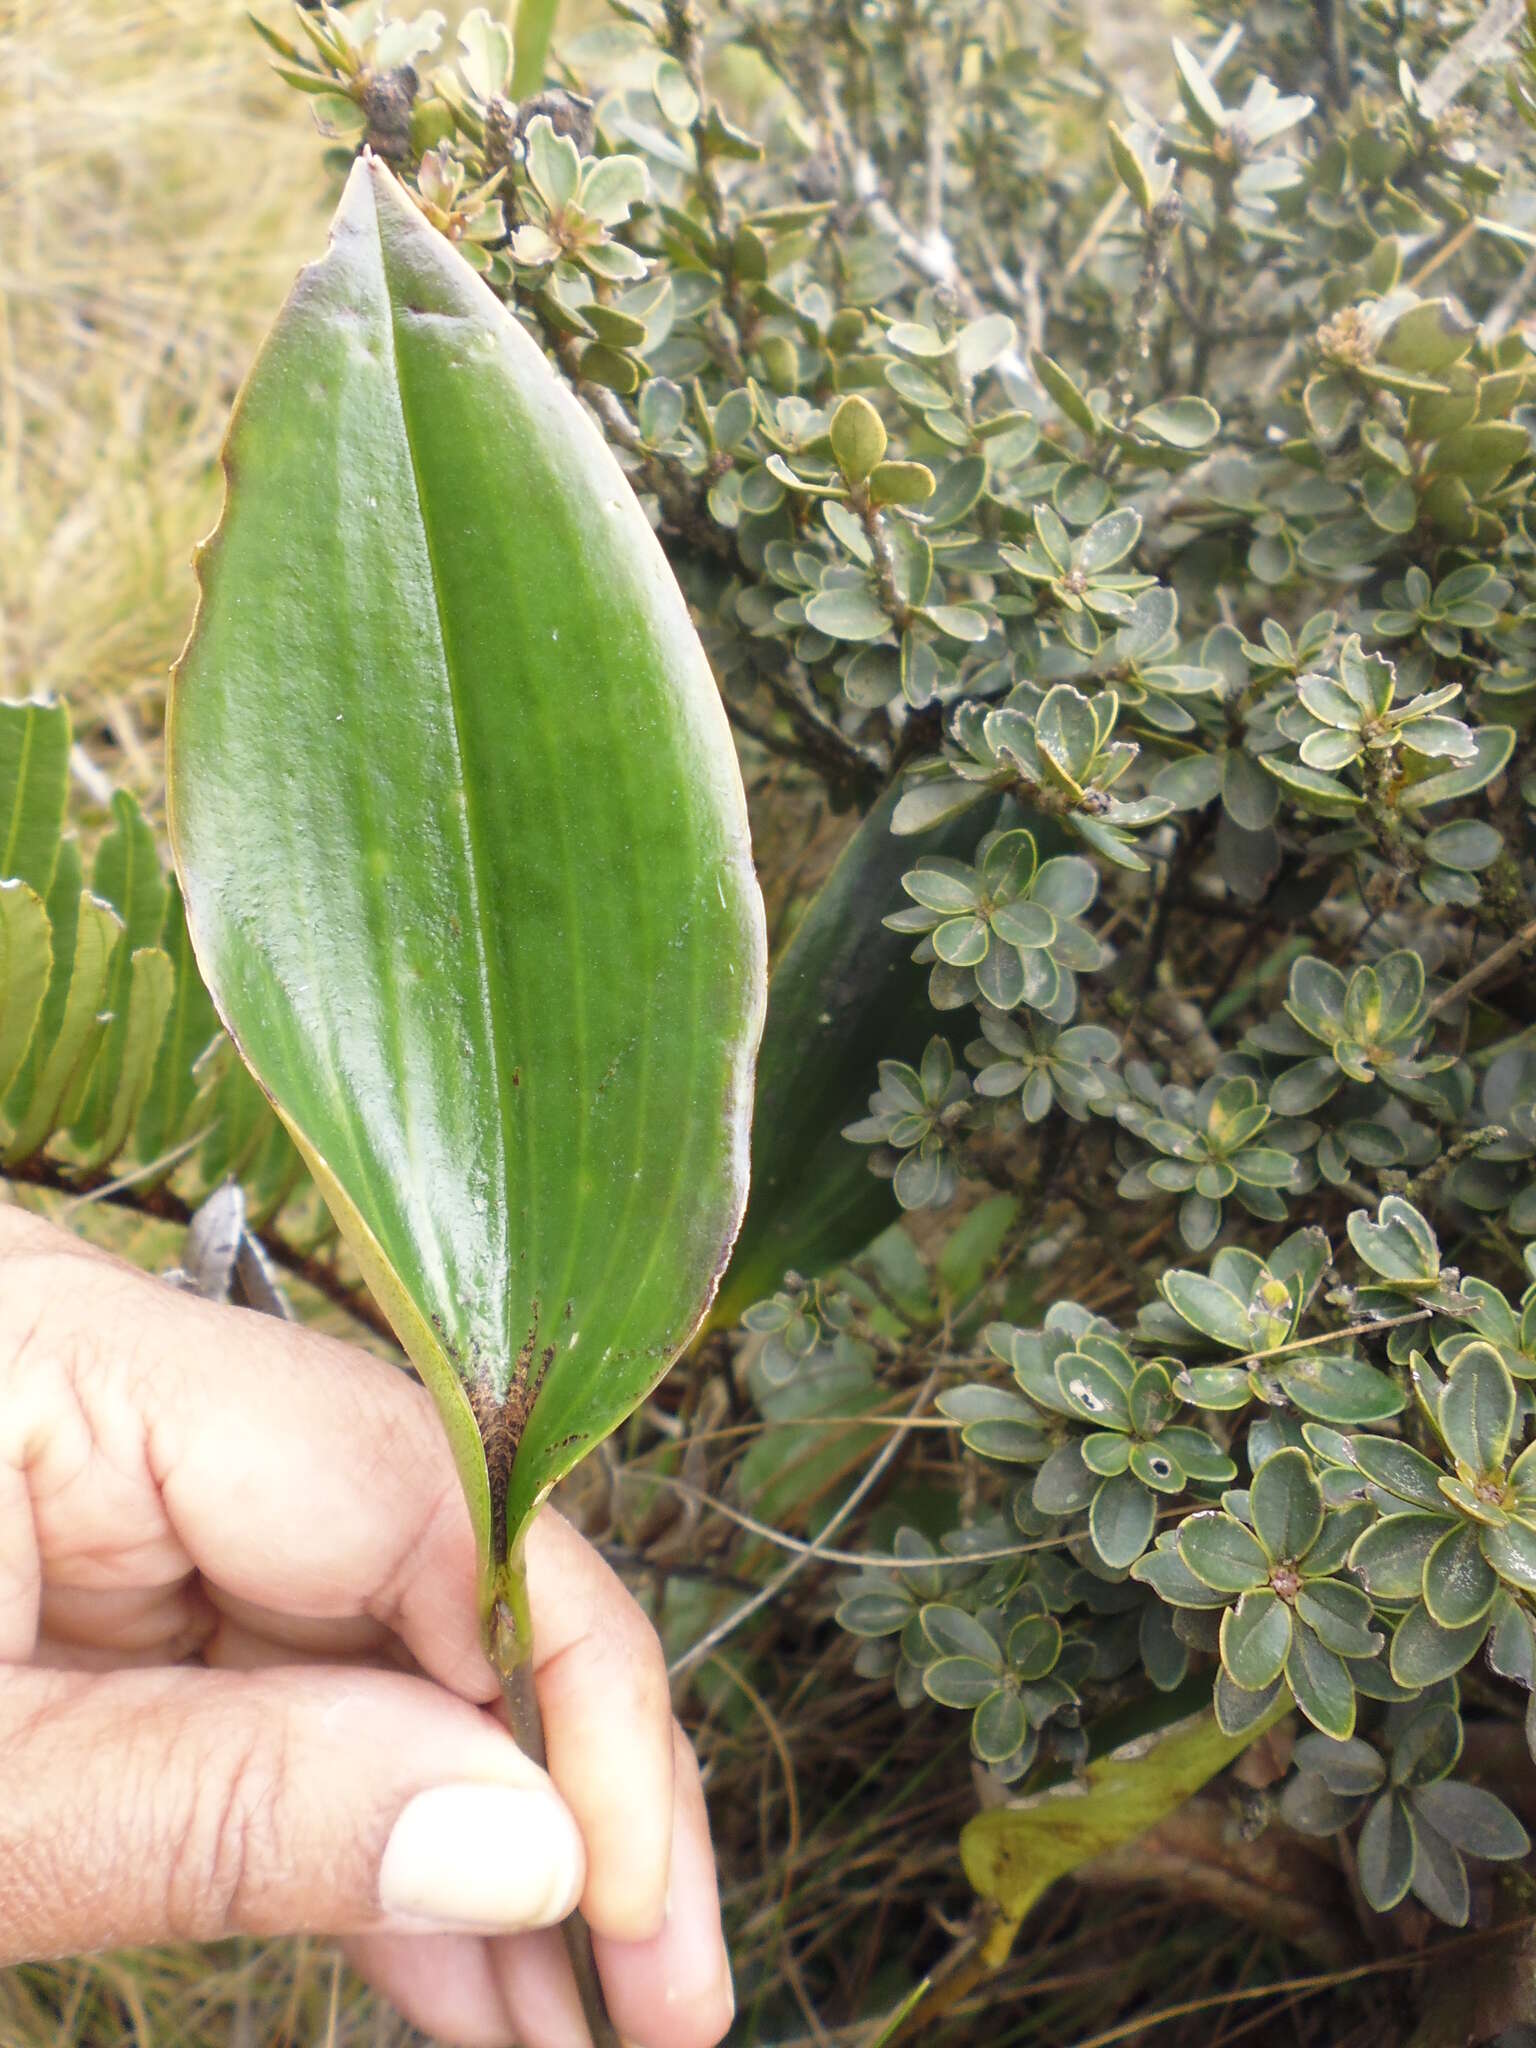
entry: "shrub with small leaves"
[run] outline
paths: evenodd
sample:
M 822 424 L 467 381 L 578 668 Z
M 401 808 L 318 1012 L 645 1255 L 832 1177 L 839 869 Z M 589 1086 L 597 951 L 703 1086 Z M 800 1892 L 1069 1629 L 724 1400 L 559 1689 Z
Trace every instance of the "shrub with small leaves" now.
M 1305 1736 L 1294 1749 L 1295 1774 L 1282 1790 L 1281 1817 L 1301 1834 L 1330 1836 L 1343 1832 L 1363 1816 L 1356 1843 L 1356 1863 L 1362 1894 L 1377 1912 L 1389 1912 L 1411 1893 L 1436 1917 L 1454 1926 L 1466 1925 L 1470 1904 L 1466 1858 L 1503 1862 L 1528 1855 L 1531 1841 L 1516 1817 L 1494 1793 L 1450 1778 L 1462 1751 L 1463 1729 L 1455 1701 L 1444 1685 L 1431 1688 L 1411 1703 L 1387 1708 L 1377 1744 L 1356 1737 L 1340 1740 L 1317 1734 Z
M 1395 1379 L 1364 1361 L 1351 1338 L 1300 1335 L 1330 1253 L 1322 1232 L 1307 1228 L 1284 1239 L 1266 1259 L 1235 1245 L 1217 1252 L 1207 1275 L 1175 1267 L 1159 1277 L 1163 1301 L 1144 1308 L 1140 1325 L 1150 1338 L 1208 1358 L 1211 1350 L 1244 1354 L 1240 1364 L 1185 1363 L 1179 1377 L 1180 1390 L 1198 1406 L 1219 1412 L 1241 1411 L 1255 1401 L 1333 1423 L 1360 1424 L 1386 1420 L 1402 1411 L 1406 1399 Z
M 779 955 L 765 1040 L 751 1207 L 723 1296 L 754 1330 L 746 1386 L 765 1414 L 845 1430 L 859 1389 L 886 1444 L 895 1400 L 923 1400 L 869 1523 L 842 1531 L 871 1561 L 839 1599 L 859 1670 L 917 1714 L 966 1716 L 973 1764 L 1028 1796 L 1081 1765 L 1111 1713 L 1174 1714 L 1204 1685 L 1224 1726 L 1251 1730 L 1287 1700 L 1313 1722 L 1279 1816 L 1324 1836 L 1352 1832 L 1365 1897 L 1464 1918 L 1479 1856 L 1523 1855 L 1525 1838 L 1452 1777 L 1462 1721 L 1536 1720 L 1536 1514 L 1529 1466 L 1536 1363 L 1536 550 L 1536 361 L 1526 320 L 1536 139 L 1533 55 L 1499 55 L 1451 0 L 1403 12 L 1265 0 L 1122 72 L 1071 11 L 937 0 L 827 8 L 815 0 L 619 0 L 614 19 L 565 38 L 557 85 L 517 91 L 514 37 L 478 7 L 452 38 L 438 15 L 323 5 L 267 41 L 338 150 L 379 150 L 547 355 L 609 440 L 686 592 L 738 738 Z M 825 1467 L 846 1478 L 860 1438 L 837 1435 Z M 665 1595 L 664 1628 L 698 1615 Z
M 1019 1019 L 983 1005 L 980 1017 L 983 1038 L 966 1047 L 966 1056 L 976 1069 L 974 1085 L 977 1095 L 994 1100 L 1018 1093 L 1020 1111 L 1027 1122 L 1040 1122 L 1055 1106 L 1077 1121 L 1085 1120 L 1089 1106 L 1104 1099 L 1110 1087 L 1102 1072 L 1118 1058 L 1119 1040 L 1103 1026 L 1081 1025 L 1066 1029 L 1030 1015 Z
M 1216 1690 L 1217 1719 L 1234 1731 L 1257 1720 L 1283 1680 L 1307 1720 L 1326 1733 L 1343 1739 L 1356 1722 L 1354 1663 L 1379 1656 L 1384 1636 L 1372 1627 L 1371 1597 L 1346 1575 L 1346 1563 L 1364 1517 L 1358 1507 L 1329 1508 L 1306 1451 L 1286 1446 L 1263 1462 L 1246 1491 L 1230 1494 L 1225 1508 L 1187 1516 L 1164 1547 L 1135 1565 L 1134 1573 L 1174 1606 L 1221 1607 L 1220 1656 L 1225 1685 Z
M 1139 1200 L 1155 1191 L 1180 1193 L 1179 1232 L 1191 1250 L 1205 1249 L 1221 1230 L 1224 1201 L 1233 1196 L 1253 1215 L 1277 1221 L 1286 1217 L 1285 1192 L 1300 1185 L 1300 1171 L 1294 1151 L 1260 1139 L 1275 1136 L 1271 1107 L 1263 1101 L 1258 1083 L 1249 1076 L 1213 1077 L 1195 1091 L 1172 1082 L 1159 1084 L 1151 1069 L 1134 1062 L 1125 1069 L 1123 1094 L 1113 1107 L 1116 1120 L 1140 1145 L 1122 1147 L 1129 1164 L 1116 1189 L 1122 1200 Z
M 1256 1051 L 1298 1061 L 1275 1077 L 1268 1090 L 1269 1107 L 1279 1116 L 1307 1116 L 1329 1101 L 1350 1081 L 1365 1089 L 1378 1081 L 1402 1096 L 1456 1113 L 1462 1106 L 1444 1084 L 1436 1087 L 1434 1078 L 1457 1066 L 1455 1055 L 1425 1050 L 1433 1028 L 1426 1009 L 1424 965 L 1417 954 L 1405 949 L 1358 968 L 1347 978 L 1329 963 L 1310 954 L 1293 963 L 1283 1015 L 1258 1025 L 1246 1041 Z
M 1128 799 L 1109 793 L 1130 769 L 1139 751 L 1134 743 L 1114 738 L 1120 703 L 1112 689 L 1089 698 L 1070 684 L 1059 684 L 1045 692 L 1021 682 L 996 709 L 987 710 L 983 702 L 961 707 L 951 726 L 953 749 L 906 792 L 894 815 L 893 831 L 915 832 L 968 808 L 988 793 L 1011 792 L 1031 801 L 1044 816 L 1056 818 L 1090 849 L 1117 866 L 1141 871 L 1148 864 L 1132 843 L 1131 834 L 1166 817 L 1173 807 L 1166 797 L 1150 794 Z
M 953 1197 L 958 1178 L 953 1143 L 970 1111 L 970 1085 L 965 1074 L 957 1072 L 949 1042 L 936 1035 L 928 1041 L 919 1068 L 892 1059 L 880 1062 L 879 1086 L 869 1099 L 869 1115 L 845 1127 L 843 1135 L 858 1144 L 881 1147 L 875 1159 L 876 1171 L 889 1175 L 902 1208 L 940 1207 Z
M 1027 830 L 1019 829 L 984 837 L 973 867 L 938 855 L 926 856 L 901 882 L 916 906 L 885 918 L 890 929 L 926 933 L 912 957 L 933 966 L 929 981 L 930 999 L 938 1009 L 951 1009 L 982 1000 L 1000 1012 L 1026 1007 L 1055 1025 L 1069 1023 L 1077 1006 L 1077 973 L 1100 969 L 1110 956 L 1079 919 L 1092 906 L 1098 882 L 1090 862 L 1070 855 L 1039 863 L 1035 840 Z
M 766 1339 L 756 1356 L 757 1367 L 771 1387 L 787 1386 L 798 1373 L 825 1358 L 836 1365 L 861 1354 L 861 1341 L 856 1334 L 856 1304 L 846 1295 L 819 1282 L 806 1282 L 791 1272 L 780 1290 L 742 1312 L 743 1327 Z

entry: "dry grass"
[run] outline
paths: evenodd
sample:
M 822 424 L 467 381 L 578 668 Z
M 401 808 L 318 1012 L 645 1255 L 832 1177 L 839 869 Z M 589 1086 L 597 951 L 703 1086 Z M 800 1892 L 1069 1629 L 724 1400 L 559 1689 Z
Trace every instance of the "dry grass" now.
M 0 687 L 8 695 L 52 690 L 70 700 L 81 734 L 104 743 L 113 775 L 155 797 L 163 678 L 184 634 L 192 600 L 190 548 L 217 513 L 216 452 L 229 403 L 255 340 L 298 263 L 319 245 L 324 204 L 311 153 L 294 145 L 293 108 L 268 74 L 236 0 L 9 0 L 0 11 Z

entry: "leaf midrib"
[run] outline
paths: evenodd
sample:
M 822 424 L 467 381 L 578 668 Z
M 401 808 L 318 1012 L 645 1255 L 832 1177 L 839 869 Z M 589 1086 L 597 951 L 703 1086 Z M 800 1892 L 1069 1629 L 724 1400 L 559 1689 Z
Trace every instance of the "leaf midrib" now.
M 441 580 L 424 501 L 422 476 L 406 398 L 399 346 L 398 327 L 375 191 L 371 214 L 390 350 L 391 384 L 411 475 L 415 517 L 428 570 L 443 674 L 447 684 L 454 757 L 463 794 L 463 830 L 467 848 L 467 879 L 476 952 L 477 982 L 497 1109 L 497 1184 L 488 1195 L 497 1219 L 502 1273 L 507 1271 L 511 1092 L 504 1074 L 504 1056 L 496 1026 L 492 963 L 495 956 L 488 930 L 481 878 L 482 825 L 465 755 L 459 683 L 442 597 Z M 497 1370 L 510 1361 L 513 1334 L 502 1322 L 502 1335 L 508 1358 L 492 1362 Z M 463 1378 L 470 1361 L 453 1361 Z

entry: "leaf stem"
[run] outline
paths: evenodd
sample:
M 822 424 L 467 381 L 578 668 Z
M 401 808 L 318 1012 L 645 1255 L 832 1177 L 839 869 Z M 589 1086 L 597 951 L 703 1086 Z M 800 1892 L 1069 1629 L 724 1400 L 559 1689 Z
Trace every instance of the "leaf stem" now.
M 524 1566 L 520 1548 L 497 1574 L 497 1588 L 486 1623 L 487 1652 L 497 1673 L 510 1730 L 522 1751 L 543 1770 L 547 1762 L 543 1725 L 534 1682 L 531 1631 Z M 561 1924 L 561 1932 L 592 2048 L 624 2048 L 608 2014 L 596 1966 L 590 1931 L 580 1912 L 574 1912 Z
M 1536 919 L 1521 927 L 1518 931 L 1433 1000 L 1425 1011 L 1426 1020 L 1437 1017 L 1492 979 L 1515 961 L 1536 942 Z

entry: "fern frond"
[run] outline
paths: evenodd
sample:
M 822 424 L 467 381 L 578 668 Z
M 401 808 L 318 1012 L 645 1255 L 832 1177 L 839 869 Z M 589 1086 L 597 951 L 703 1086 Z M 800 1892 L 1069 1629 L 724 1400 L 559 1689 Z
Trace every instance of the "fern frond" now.
M 89 875 L 68 815 L 70 717 L 64 704 L 37 699 L 0 704 L 0 1178 L 105 1200 L 183 1225 L 227 1182 L 241 1188 L 246 1225 L 271 1258 L 379 1328 L 366 1294 L 333 1263 L 334 1233 L 289 1136 L 224 1035 L 195 963 L 179 892 L 147 818 L 127 791 L 112 796 L 110 825 L 96 847 Z

